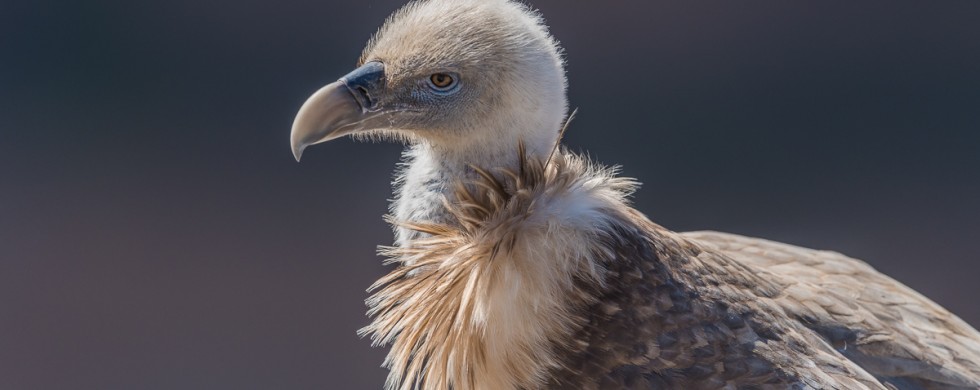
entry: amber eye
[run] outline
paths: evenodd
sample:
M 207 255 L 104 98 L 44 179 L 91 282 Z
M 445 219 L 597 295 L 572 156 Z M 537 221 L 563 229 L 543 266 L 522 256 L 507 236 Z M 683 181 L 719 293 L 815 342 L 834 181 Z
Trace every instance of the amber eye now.
M 442 92 L 446 92 L 452 89 L 456 84 L 456 80 L 451 74 L 445 73 L 436 73 L 429 76 L 429 81 L 432 87 L 436 90 Z

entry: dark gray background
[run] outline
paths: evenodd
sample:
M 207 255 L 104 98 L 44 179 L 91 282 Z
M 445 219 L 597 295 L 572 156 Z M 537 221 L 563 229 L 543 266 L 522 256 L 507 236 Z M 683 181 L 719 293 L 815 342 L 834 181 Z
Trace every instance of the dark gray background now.
M 400 147 L 339 141 L 311 149 L 301 165 L 292 161 L 287 136 L 295 111 L 311 92 L 350 70 L 367 38 L 401 2 L 259 1 L 5 1 L 0 2 L 0 385 L 0 389 L 379 389 L 386 372 L 378 367 L 384 354 L 354 334 L 365 323 L 365 288 L 384 272 L 374 246 L 391 242 L 390 232 L 382 220 Z M 654 220 L 674 230 L 716 229 L 839 251 L 863 259 L 979 325 L 980 264 L 980 1 L 810 1 L 570 2 L 535 0 L 567 51 L 571 105 L 581 108 L 566 143 L 645 182 L 635 203 Z

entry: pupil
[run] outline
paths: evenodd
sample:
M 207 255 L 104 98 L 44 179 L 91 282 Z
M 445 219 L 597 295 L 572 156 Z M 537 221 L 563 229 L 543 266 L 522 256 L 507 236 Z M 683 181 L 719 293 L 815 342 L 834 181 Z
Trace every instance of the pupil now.
M 438 74 L 433 77 L 434 81 L 437 86 L 443 87 L 449 84 L 450 83 L 449 78 L 447 75 L 443 74 Z

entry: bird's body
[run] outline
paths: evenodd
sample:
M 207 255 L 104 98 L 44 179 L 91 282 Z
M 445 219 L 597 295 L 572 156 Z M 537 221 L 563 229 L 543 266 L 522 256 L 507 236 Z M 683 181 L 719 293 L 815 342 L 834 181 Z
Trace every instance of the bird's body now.
M 400 226 L 424 234 L 386 252 L 401 267 L 375 286 L 381 290 L 370 301 L 376 322 L 365 330 L 383 343 L 392 342 L 391 368 L 438 389 L 452 382 L 456 388 L 693 389 L 757 388 L 784 389 L 980 389 L 980 333 L 929 300 L 860 262 L 833 252 L 817 251 L 741 236 L 711 232 L 674 233 L 653 223 L 626 203 L 634 184 L 564 152 L 548 165 L 527 160 L 515 171 L 485 170 L 473 185 L 458 185 L 445 223 L 407 223 Z M 453 361 L 483 362 L 459 367 Z
M 383 252 L 397 268 L 376 284 L 369 305 L 373 323 L 363 330 L 378 344 L 390 345 L 388 389 L 667 389 L 980 389 L 980 334 L 948 311 L 859 261 L 836 254 L 721 233 L 675 233 L 651 222 L 627 202 L 636 183 L 557 147 L 566 110 L 564 76 L 559 51 L 537 14 L 512 1 L 431 0 L 407 6 L 386 24 L 365 50 L 359 69 L 315 93 L 302 108 L 294 125 L 292 143 L 297 158 L 306 146 L 344 135 L 386 135 L 406 139 L 410 144 L 392 208 L 397 243 Z

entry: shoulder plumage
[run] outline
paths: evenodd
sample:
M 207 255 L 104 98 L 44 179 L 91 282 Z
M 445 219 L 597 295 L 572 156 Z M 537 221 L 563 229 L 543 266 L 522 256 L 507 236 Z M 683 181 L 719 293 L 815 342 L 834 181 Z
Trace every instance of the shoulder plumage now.
M 688 239 L 755 269 L 784 286 L 780 295 L 773 300 L 789 315 L 789 320 L 798 321 L 832 345 L 841 361 L 850 360 L 879 379 L 898 388 L 978 388 L 980 384 L 980 333 L 950 312 L 897 281 L 878 272 L 866 263 L 835 252 L 808 249 L 761 239 L 716 232 L 689 232 L 682 235 Z

